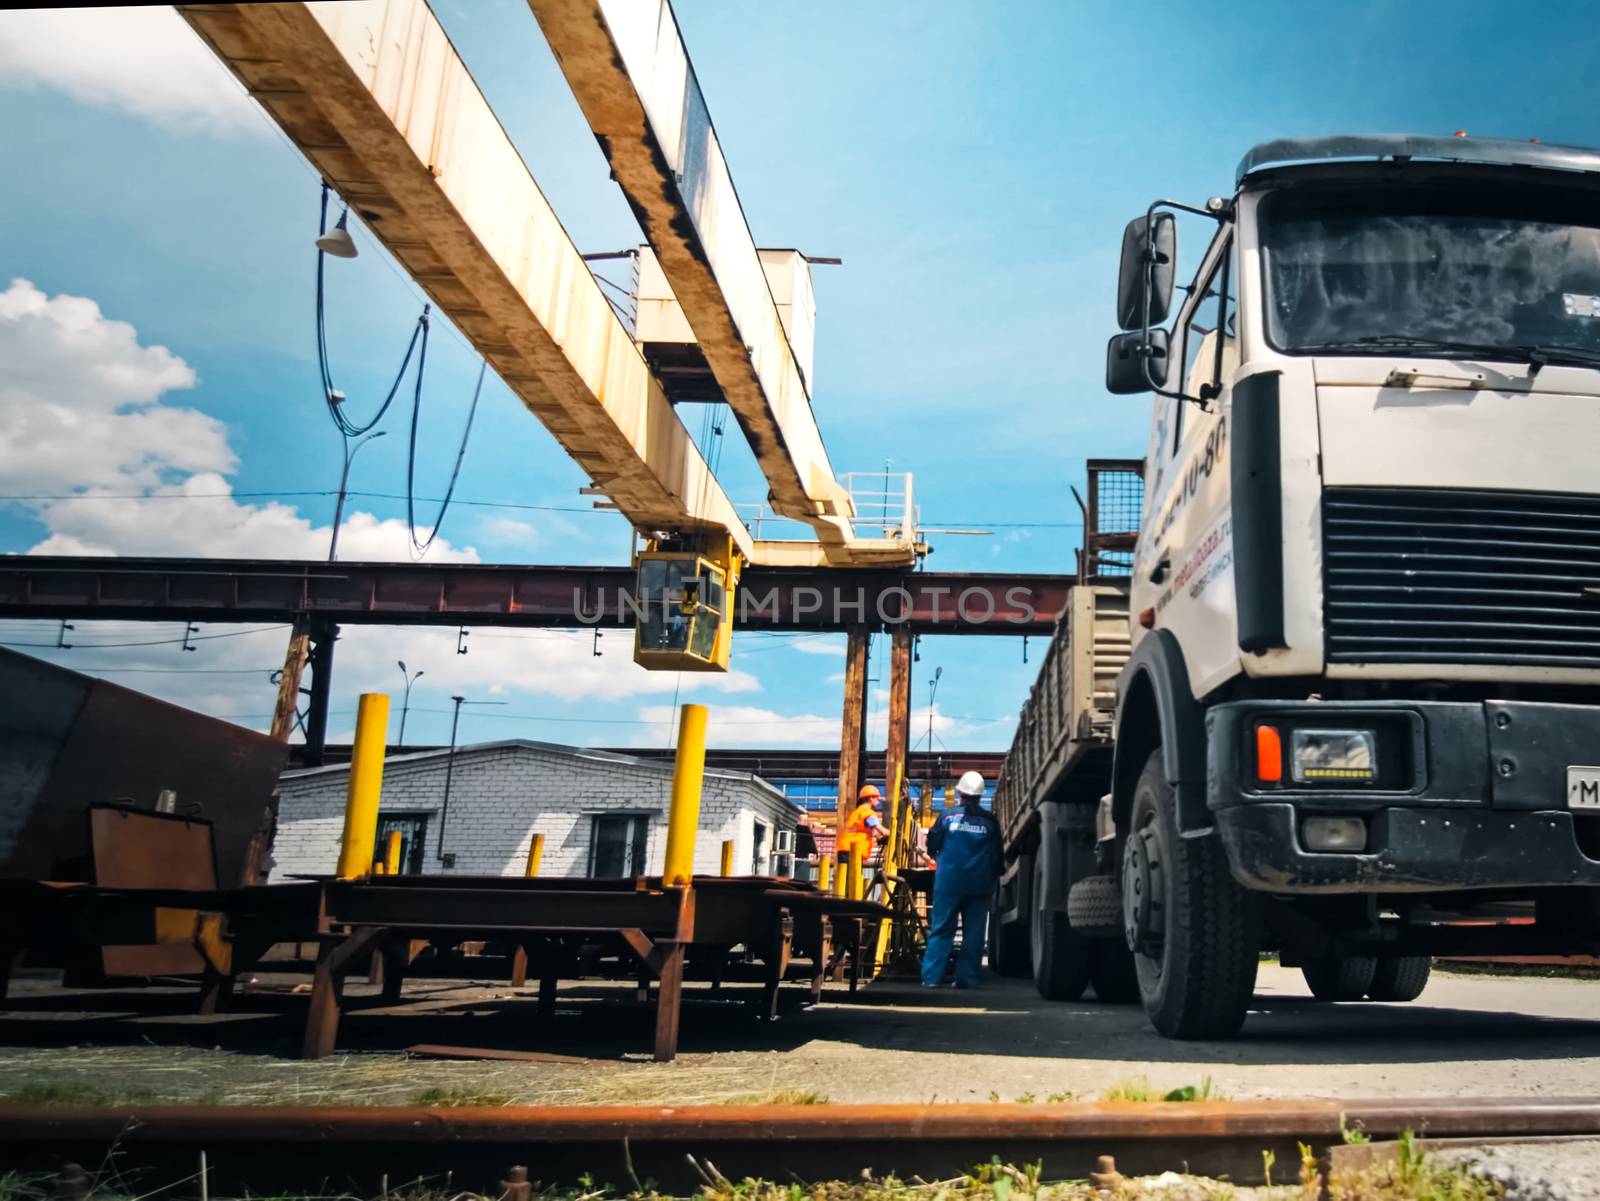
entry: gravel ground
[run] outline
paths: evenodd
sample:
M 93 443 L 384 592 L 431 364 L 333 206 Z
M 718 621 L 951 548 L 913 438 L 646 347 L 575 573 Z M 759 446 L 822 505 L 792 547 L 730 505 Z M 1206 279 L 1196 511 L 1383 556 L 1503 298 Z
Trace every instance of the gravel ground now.
M 1506 1201 L 1590 1201 L 1600 1197 L 1600 1141 L 1581 1140 L 1519 1143 L 1437 1152 L 1439 1159 L 1466 1164 L 1476 1174 L 1498 1181 L 1506 1190 Z
M 998 980 L 975 992 L 929 992 L 893 982 L 865 988 L 855 999 L 832 987 L 822 1007 L 801 1008 L 802 988 L 789 989 L 779 1022 L 757 1023 L 744 1010 L 745 989 L 729 988 L 720 1000 L 692 989 L 684 1010 L 682 1052 L 675 1065 L 649 1063 L 651 1011 L 631 1003 L 631 988 L 589 984 L 562 989 L 556 1019 L 541 1025 L 531 997 L 501 984 L 419 979 L 408 984 L 404 1005 L 390 1008 L 354 982 L 336 1056 L 310 1064 L 295 1058 L 306 998 L 290 991 L 301 977 L 262 977 L 267 990 L 241 999 L 231 1013 L 204 1019 L 184 1012 L 190 992 L 66 993 L 35 977 L 17 980 L 0 1025 L 0 1094 L 72 1086 L 156 1101 L 408 1104 L 428 1089 L 460 1090 L 521 1103 L 572 1104 L 718 1103 L 798 1090 L 843 1103 L 1095 1098 L 1117 1082 L 1144 1077 L 1157 1092 L 1210 1080 L 1215 1091 L 1230 1097 L 1569 1096 L 1593 1094 L 1600 1077 L 1600 981 L 1436 974 L 1423 998 L 1409 1004 L 1322 1004 L 1311 1000 L 1298 972 L 1264 964 L 1253 1009 L 1240 1039 L 1226 1042 L 1170 1042 L 1154 1034 L 1137 1006 L 1043 1003 L 1028 984 Z M 470 1044 L 580 1056 L 577 1064 L 417 1060 L 397 1052 L 416 1043 Z

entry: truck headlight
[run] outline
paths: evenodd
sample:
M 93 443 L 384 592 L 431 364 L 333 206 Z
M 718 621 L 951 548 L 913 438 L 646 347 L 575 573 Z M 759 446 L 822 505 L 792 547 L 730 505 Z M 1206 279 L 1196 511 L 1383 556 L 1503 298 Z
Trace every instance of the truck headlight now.
M 1372 783 L 1377 776 L 1375 734 L 1370 730 L 1340 729 L 1293 729 L 1291 736 L 1291 752 L 1290 759 L 1292 780 L 1302 783 Z

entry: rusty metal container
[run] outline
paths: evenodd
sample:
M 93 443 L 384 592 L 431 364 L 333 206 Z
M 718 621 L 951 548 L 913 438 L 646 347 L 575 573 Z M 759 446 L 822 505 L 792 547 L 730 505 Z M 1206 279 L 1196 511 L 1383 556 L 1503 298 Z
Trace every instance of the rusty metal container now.
M 162 789 L 175 790 L 180 813 L 206 818 L 214 831 L 218 885 L 251 883 L 270 834 L 276 784 L 287 758 L 287 746 L 257 733 L 31 657 L 0 649 L 0 878 L 94 881 L 90 853 L 90 807 L 97 804 L 131 804 L 135 809 L 152 810 Z

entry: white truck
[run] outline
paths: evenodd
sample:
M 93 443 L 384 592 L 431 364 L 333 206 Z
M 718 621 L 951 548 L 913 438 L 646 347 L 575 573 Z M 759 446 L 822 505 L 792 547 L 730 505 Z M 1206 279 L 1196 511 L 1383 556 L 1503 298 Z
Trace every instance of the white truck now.
M 1600 947 L 1600 472 L 1600 151 L 1488 139 L 1379 135 L 1267 142 L 1244 156 L 1233 194 L 1193 206 L 1159 200 L 1126 228 L 1106 375 L 1110 393 L 1155 395 L 1137 536 L 1093 511 L 1116 467 L 1092 471 L 1080 583 L 1025 710 L 996 795 L 1008 851 L 989 949 L 996 970 L 1033 976 L 1046 997 L 1141 1001 L 1158 1031 L 1175 1038 L 1228 1037 L 1244 1022 L 1262 952 L 1275 950 L 1325 1000 L 1412 1000 L 1438 954 L 1594 954 Z M 1177 213 L 1212 233 L 1196 274 L 1174 309 Z

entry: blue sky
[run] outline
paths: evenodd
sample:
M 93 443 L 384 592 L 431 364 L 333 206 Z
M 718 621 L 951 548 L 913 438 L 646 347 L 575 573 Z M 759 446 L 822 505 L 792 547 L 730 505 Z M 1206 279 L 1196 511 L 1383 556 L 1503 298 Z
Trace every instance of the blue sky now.
M 991 528 L 992 537 L 936 539 L 930 569 L 1069 570 L 1078 534 L 1070 488 L 1087 456 L 1142 453 L 1146 402 L 1106 396 L 1100 382 L 1121 226 L 1157 195 L 1193 201 L 1227 190 L 1243 150 L 1266 137 L 1372 130 L 1450 131 L 1595 144 L 1592 8 L 1546 2 L 1521 17 L 1490 3 L 1191 4 L 755 4 L 710 0 L 678 6 L 679 20 L 757 241 L 845 259 L 817 271 L 816 411 L 837 470 L 914 471 L 926 525 Z M 0 224 L 0 289 L 19 278 L 0 304 L 0 461 L 7 495 L 194 493 L 193 500 L 0 502 L 0 551 L 322 555 L 333 498 L 287 495 L 335 486 L 340 448 L 319 396 L 311 317 L 317 180 L 170 13 L 0 13 L 0 154 L 10 170 Z M 465 735 L 625 745 L 665 738 L 672 697 L 708 701 L 723 742 L 837 744 L 838 640 L 740 636 L 730 677 L 645 677 L 614 634 L 597 660 L 586 636 L 473 634 L 459 657 L 453 631 L 353 631 L 340 650 L 335 714 L 351 712 L 356 691 L 398 683 L 397 657 L 428 673 L 414 692 L 408 739 L 443 739 L 451 692 L 507 702 L 465 720 Z M 639 233 L 525 5 L 518 0 L 436 0 L 435 9 L 581 250 L 634 246 Z M 542 508 L 455 507 L 433 556 L 548 563 L 624 562 L 629 533 L 619 518 L 587 511 L 582 475 L 502 384 L 490 377 L 458 496 Z M 257 725 L 269 709 L 282 636 L 267 630 L 204 642 L 200 651 L 112 646 L 149 637 L 148 628 L 83 626 L 62 661 L 143 688 Z M 422 299 L 364 236 L 359 260 L 330 264 L 329 325 L 335 375 L 358 415 L 369 412 L 392 376 Z M 918 671 L 942 665 L 936 737 L 950 747 L 1003 748 L 1043 650 L 1009 640 L 926 641 Z M 435 496 L 448 475 L 478 360 L 442 321 L 431 344 L 418 491 Z M 405 557 L 403 501 L 355 497 L 344 557 Z M 407 403 L 399 402 L 354 469 L 357 492 L 404 493 Z M 735 501 L 762 495 L 747 452 L 729 445 L 722 475 Z M 54 632 L 0 622 L 0 642 L 54 641 Z M 915 683 L 916 729 L 925 730 L 926 674 Z M 102 395 L 85 363 L 121 372 Z

